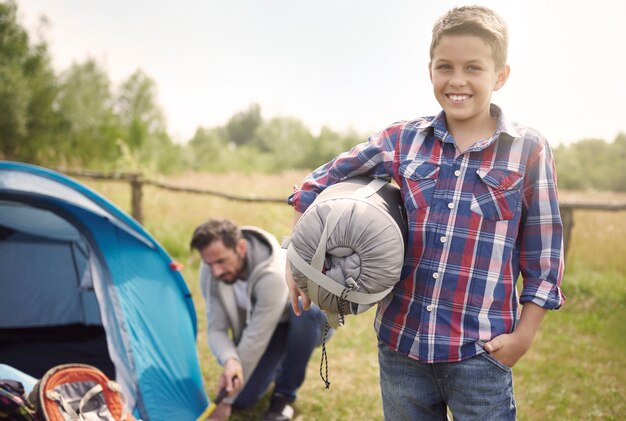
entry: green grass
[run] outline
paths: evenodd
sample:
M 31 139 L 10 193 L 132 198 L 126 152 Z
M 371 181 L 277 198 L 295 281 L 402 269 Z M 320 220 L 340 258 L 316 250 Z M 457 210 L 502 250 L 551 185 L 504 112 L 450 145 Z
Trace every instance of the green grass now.
M 626 212 L 575 212 L 575 225 L 567 260 L 563 288 L 568 300 L 561 310 L 548 313 L 530 351 L 514 368 L 515 387 L 519 420 L 621 420 L 626 412 L 626 249 Z M 167 192 L 148 186 L 144 192 L 144 225 L 174 257 L 185 264 L 183 274 L 192 293 L 198 316 L 198 350 L 207 392 L 213 398 L 216 393 L 217 377 L 221 370 L 209 350 L 206 341 L 205 306 L 197 285 L 198 257 L 187 249 L 189 238 L 195 226 L 211 216 L 225 216 L 240 224 L 258 225 L 275 234 L 279 239 L 290 232 L 292 212 L 288 206 L 279 204 L 249 204 L 192 194 Z M 320 349 L 316 350 L 308 368 L 307 377 L 295 406 L 297 420 L 383 420 L 379 390 L 376 340 L 372 326 L 374 309 L 356 317 L 348 317 L 346 326 L 338 330 L 327 346 L 331 387 L 328 391 L 319 376 Z M 273 176 L 227 174 L 221 175 L 191 174 L 166 181 L 187 186 L 216 189 L 233 194 L 284 197 L 291 193 L 291 184 L 299 182 L 304 174 L 290 173 Z M 129 212 L 130 195 L 128 187 L 119 183 L 108 183 L 83 180 Z M 249 411 L 235 412 L 232 419 L 236 421 L 259 419 L 268 404 L 268 396 Z M 625 201 L 625 195 L 616 198 Z

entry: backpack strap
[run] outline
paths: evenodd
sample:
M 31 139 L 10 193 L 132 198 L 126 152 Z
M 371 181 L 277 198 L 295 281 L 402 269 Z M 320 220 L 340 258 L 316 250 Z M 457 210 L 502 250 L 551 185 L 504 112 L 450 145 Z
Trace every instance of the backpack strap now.
M 83 413 L 85 406 L 95 397 L 101 395 L 107 408 L 108 418 L 117 421 L 130 421 L 134 419 L 126 406 L 126 400 L 119 383 L 109 379 L 105 374 L 95 367 L 77 363 L 56 366 L 49 370 L 37 384 L 31 393 L 30 400 L 37 403 L 38 411 L 44 419 L 59 419 L 61 408 L 70 419 L 80 421 L 90 418 L 88 414 Z M 73 401 L 73 407 L 65 397 L 61 386 L 66 384 L 92 382 L 85 387 L 78 405 Z

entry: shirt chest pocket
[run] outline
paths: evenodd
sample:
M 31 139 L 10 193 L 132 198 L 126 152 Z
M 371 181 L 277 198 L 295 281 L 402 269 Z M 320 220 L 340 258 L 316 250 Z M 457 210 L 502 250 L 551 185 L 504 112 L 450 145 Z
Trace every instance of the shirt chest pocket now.
M 409 212 L 422 208 L 429 207 L 431 204 L 440 168 L 438 165 L 427 162 L 421 164 L 415 161 L 408 161 L 402 163 L 399 167 L 399 172 L 402 177 L 403 186 L 402 190 L 405 206 Z
M 486 219 L 492 221 L 509 220 L 514 218 L 521 205 L 521 193 L 523 174 L 511 170 L 495 168 L 487 171 L 481 170 L 477 171 L 478 178 L 474 190 L 470 208 L 472 212 L 480 215 Z

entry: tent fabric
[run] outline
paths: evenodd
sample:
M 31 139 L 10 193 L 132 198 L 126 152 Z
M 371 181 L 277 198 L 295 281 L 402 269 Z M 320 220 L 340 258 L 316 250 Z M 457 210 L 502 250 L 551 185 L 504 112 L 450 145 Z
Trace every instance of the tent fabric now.
M 204 390 L 195 342 L 196 328 L 195 309 L 188 289 L 180 273 L 170 268 L 171 259 L 162 247 L 134 220 L 102 196 L 76 181 L 57 172 L 23 163 L 0 161 L 0 315 L 0 330 L 18 329 L 22 332 L 46 328 L 57 329 L 74 325 L 103 327 L 109 355 L 115 367 L 115 378 L 122 386 L 136 417 L 146 420 L 195 419 L 206 407 L 208 399 Z M 0 363 L 3 349 L 0 345 Z

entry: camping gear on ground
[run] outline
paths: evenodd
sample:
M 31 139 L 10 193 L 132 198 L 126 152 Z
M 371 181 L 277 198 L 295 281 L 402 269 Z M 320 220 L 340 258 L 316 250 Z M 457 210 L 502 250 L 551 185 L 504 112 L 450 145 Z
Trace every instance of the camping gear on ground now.
M 0 363 L 0 380 L 9 380 L 19 382 L 23 388 L 26 395 L 28 395 L 36 383 L 37 383 L 38 379 L 31 376 L 23 372 L 5 364 Z
M 41 421 L 72 421 L 76 420 L 121 421 L 136 421 L 130 413 L 126 405 L 126 399 L 118 382 L 109 379 L 104 373 L 95 367 L 83 364 L 66 364 L 51 368 L 35 386 L 29 395 L 29 401 L 36 409 Z
M 195 419 L 209 403 L 203 385 L 196 347 L 196 318 L 191 296 L 183 278 L 164 249 L 134 220 L 102 196 L 76 181 L 57 172 L 28 164 L 0 161 L 0 300 L 0 361 L 37 378 L 54 366 L 65 363 L 83 363 L 95 366 L 120 384 L 133 415 L 144 420 L 178 420 Z
M 7 380 L 0 378 L 0 420 L 15 421 L 39 421 L 40 419 L 36 413 L 35 409 L 28 400 L 25 394 L 24 386 L 20 382 L 12 380 Z
M 398 188 L 384 180 L 365 177 L 354 177 L 324 189 L 305 212 L 294 227 L 292 236 L 283 246 L 288 246 L 287 257 L 290 263 L 294 282 L 326 313 L 330 327 L 342 325 L 345 314 L 358 314 L 366 310 L 385 297 L 400 279 L 404 256 L 407 226 L 401 194 Z

